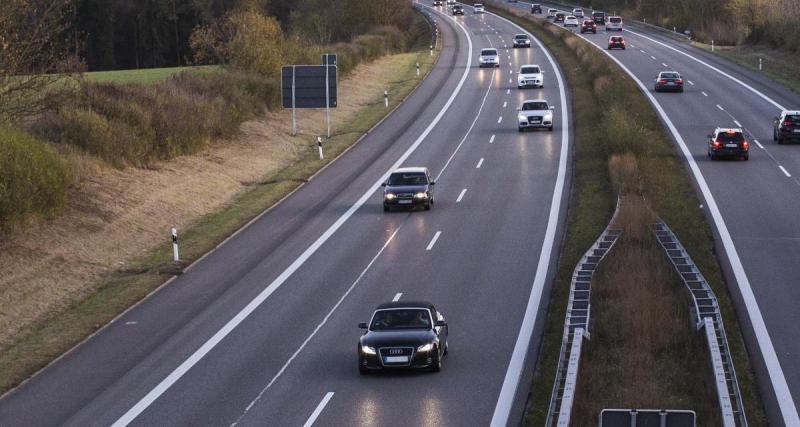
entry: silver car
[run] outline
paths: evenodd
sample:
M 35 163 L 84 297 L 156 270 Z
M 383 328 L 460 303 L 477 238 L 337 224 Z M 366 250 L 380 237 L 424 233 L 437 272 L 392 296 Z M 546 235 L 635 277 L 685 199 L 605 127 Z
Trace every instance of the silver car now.
M 551 132 L 553 129 L 553 113 L 554 107 L 550 106 L 546 100 L 538 99 L 536 100 L 526 100 L 518 110 L 518 130 L 521 132 L 529 128 L 546 128 Z
M 479 67 L 499 67 L 500 65 L 499 57 L 497 49 L 493 48 L 485 48 L 481 50 L 479 60 Z

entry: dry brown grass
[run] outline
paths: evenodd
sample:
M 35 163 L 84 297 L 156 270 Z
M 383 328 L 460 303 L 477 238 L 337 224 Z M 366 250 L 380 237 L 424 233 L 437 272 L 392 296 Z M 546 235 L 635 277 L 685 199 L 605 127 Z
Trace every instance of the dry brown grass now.
M 223 207 L 254 182 L 261 181 L 287 166 L 311 149 L 311 134 L 323 133 L 324 111 L 309 111 L 298 112 L 298 128 L 304 133 L 296 137 L 289 136 L 290 112 L 268 113 L 259 119 L 243 123 L 240 137 L 228 144 L 223 144 L 195 155 L 181 157 L 169 162 L 158 162 L 148 169 L 114 169 L 91 157 L 72 151 L 65 154 L 74 163 L 80 182 L 64 215 L 53 221 L 14 236 L 12 240 L 0 244 L 0 351 L 6 348 L 14 338 L 40 320 L 93 292 L 103 276 L 125 267 L 130 260 L 140 257 L 166 240 L 169 228 L 174 225 L 183 230 L 205 215 Z M 333 128 L 352 119 L 364 106 L 378 103 L 393 74 L 384 70 L 406 68 L 416 53 L 389 56 L 358 67 L 350 77 L 340 82 L 340 93 L 349 95 L 339 99 L 339 108 L 332 111 Z
M 573 426 L 597 425 L 599 413 L 604 408 L 690 409 L 698 412 L 698 425 L 719 425 L 709 357 L 703 335 L 693 330 L 690 313 L 690 298 L 647 226 L 656 219 L 639 192 L 640 181 L 635 157 L 628 154 L 610 156 L 609 171 L 613 184 L 623 199 L 616 223 L 624 229 L 622 237 L 601 265 L 593 280 L 592 303 L 593 326 L 591 340 L 584 346 L 573 414 Z

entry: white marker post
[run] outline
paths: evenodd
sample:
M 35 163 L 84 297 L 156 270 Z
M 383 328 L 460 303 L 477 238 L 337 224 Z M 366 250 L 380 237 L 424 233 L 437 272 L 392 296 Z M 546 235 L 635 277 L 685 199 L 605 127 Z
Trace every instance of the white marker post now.
M 420 76 L 420 65 L 417 61 L 416 66 L 416 75 L 419 76 Z
M 385 90 L 384 93 L 385 106 L 387 109 L 389 105 L 388 94 L 388 90 Z
M 759 71 L 762 71 L 763 67 L 762 58 L 759 58 Z
M 320 160 L 322 160 L 324 159 L 322 143 L 322 139 L 321 136 L 317 136 L 317 142 Z
M 173 261 L 177 263 L 178 261 L 179 263 L 179 253 L 178 246 L 177 231 L 175 227 L 173 227 L 172 229 L 171 227 L 171 232 L 173 251 Z
M 711 50 L 713 53 L 715 49 L 714 46 L 714 40 L 711 40 Z
M 432 56 L 433 54 L 433 45 L 430 45 L 430 49 L 429 53 L 430 52 L 429 56 Z

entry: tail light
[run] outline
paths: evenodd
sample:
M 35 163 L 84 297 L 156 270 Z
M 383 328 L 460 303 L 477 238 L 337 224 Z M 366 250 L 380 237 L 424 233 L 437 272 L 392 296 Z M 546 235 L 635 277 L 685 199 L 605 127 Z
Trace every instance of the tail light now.
M 720 141 L 716 140 L 715 139 L 712 143 L 713 148 L 719 148 L 721 145 Z
M 681 79 L 677 79 L 674 81 L 676 84 L 680 84 L 678 85 L 682 84 L 682 80 Z
M 747 141 L 743 141 L 742 144 L 742 148 L 747 149 L 749 149 L 749 142 Z
M 793 123 L 789 120 L 785 120 L 783 123 L 783 126 L 789 126 Z
M 658 84 L 666 84 L 667 82 L 666 80 L 662 79 L 658 81 Z

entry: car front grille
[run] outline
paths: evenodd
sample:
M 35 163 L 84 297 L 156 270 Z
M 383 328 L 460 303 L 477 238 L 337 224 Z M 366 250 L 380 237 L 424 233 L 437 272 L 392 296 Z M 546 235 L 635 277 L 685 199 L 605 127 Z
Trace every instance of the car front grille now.
M 540 116 L 532 116 L 528 117 L 528 122 L 531 123 L 541 123 L 542 119 L 542 117 Z
M 414 349 L 411 347 L 385 347 L 378 350 L 381 357 L 381 361 L 384 365 L 389 366 L 409 366 L 412 362 L 414 354 Z M 408 359 L 404 362 L 386 362 L 386 358 L 393 356 L 406 356 Z
M 396 195 L 397 200 L 398 199 L 413 199 L 414 195 L 414 193 L 400 193 Z

